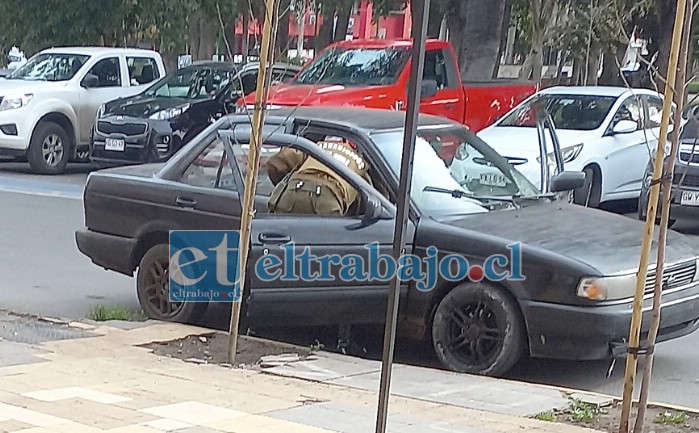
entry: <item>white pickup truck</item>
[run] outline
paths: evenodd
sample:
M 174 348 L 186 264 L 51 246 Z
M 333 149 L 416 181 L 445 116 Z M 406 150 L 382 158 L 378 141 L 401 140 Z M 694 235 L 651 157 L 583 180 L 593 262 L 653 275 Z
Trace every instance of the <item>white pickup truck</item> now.
M 69 161 L 86 161 L 89 157 L 90 134 L 98 111 L 102 104 L 120 97 L 130 96 L 141 92 L 152 82 L 164 76 L 166 72 L 161 56 L 155 51 L 127 48 L 75 47 L 69 48 L 52 48 L 38 53 L 4 79 L 0 79 L 0 156 L 26 157 L 34 173 L 61 174 Z

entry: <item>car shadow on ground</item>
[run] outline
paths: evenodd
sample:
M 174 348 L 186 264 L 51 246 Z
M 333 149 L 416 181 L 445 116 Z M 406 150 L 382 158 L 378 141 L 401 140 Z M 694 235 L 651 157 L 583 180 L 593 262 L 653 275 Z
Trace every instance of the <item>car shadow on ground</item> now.
M 22 175 L 33 175 L 45 177 L 55 177 L 56 175 L 48 175 L 46 176 L 33 173 L 27 161 L 5 160 L 0 159 L 0 172 Z M 66 166 L 65 172 L 61 175 L 57 175 L 59 177 L 63 175 L 83 174 L 87 174 L 98 169 L 98 166 L 88 163 L 71 163 Z

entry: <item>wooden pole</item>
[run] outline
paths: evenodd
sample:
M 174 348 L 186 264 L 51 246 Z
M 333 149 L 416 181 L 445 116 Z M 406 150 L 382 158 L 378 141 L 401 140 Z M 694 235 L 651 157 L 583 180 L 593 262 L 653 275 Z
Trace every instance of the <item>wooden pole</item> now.
M 419 113 L 421 94 L 421 77 L 424 66 L 426 38 L 430 4 L 431 0 L 413 0 L 411 63 L 407 92 L 407 103 L 403 136 L 403 147 L 396 207 L 392 256 L 395 262 L 399 262 L 400 256 L 405 254 L 406 243 L 405 234 L 409 218 L 409 201 L 412 182 L 414 155 L 419 119 Z M 379 395 L 375 433 L 385 433 L 387 429 L 387 421 L 389 409 L 390 390 L 400 298 L 401 280 L 397 274 L 391 279 L 387 307 L 381 370 L 380 374 Z
M 651 325 L 648 337 L 648 345 L 651 349 L 655 347 L 660 321 L 660 307 L 662 291 L 663 274 L 670 207 L 672 182 L 674 174 L 674 162 L 677 154 L 685 95 L 684 91 L 688 58 L 688 48 L 691 31 L 692 10 L 690 4 L 685 14 L 683 36 L 679 61 L 679 69 L 675 84 L 674 101 L 677 106 L 673 121 L 674 125 L 671 140 L 671 149 L 668 157 L 668 161 L 665 167 L 661 190 L 661 217 L 658 241 L 657 266 L 654 286 L 653 311 Z M 650 350 L 646 355 L 641 384 L 637 414 L 634 426 L 634 433 L 642 433 L 645 420 L 645 415 L 648 401 L 654 356 L 654 352 Z M 666 94 L 665 98 L 672 96 Z
M 266 0 L 266 11 L 261 44 L 260 62 L 252 121 L 252 132 L 249 150 L 241 219 L 239 254 L 239 280 L 243 286 L 246 280 L 246 272 L 252 220 L 254 216 L 254 202 L 259 166 L 259 160 L 264 110 L 263 104 L 267 101 L 269 88 L 267 84 L 268 62 L 272 38 L 276 37 L 273 33 L 273 21 L 277 19 L 275 11 L 279 0 Z M 230 364 L 234 363 L 237 350 L 238 334 L 240 316 L 241 300 L 232 303 L 227 359 Z M 242 297 L 243 287 L 241 287 L 241 299 Z
M 641 249 L 641 255 L 634 299 L 629 339 L 629 351 L 626 361 L 626 371 L 624 383 L 622 410 L 619 429 L 619 433 L 628 433 L 638 355 L 637 351 L 640 343 L 640 331 L 642 319 L 642 307 L 650 254 L 660 187 L 659 183 L 653 182 L 651 187 L 644 233 Z M 672 95 L 674 84 L 676 80 L 682 31 L 686 6 L 686 0 L 678 0 L 677 11 L 674 25 L 673 36 L 666 82 L 661 125 L 655 158 L 652 180 L 661 179 L 663 170 L 665 149 L 673 100 Z

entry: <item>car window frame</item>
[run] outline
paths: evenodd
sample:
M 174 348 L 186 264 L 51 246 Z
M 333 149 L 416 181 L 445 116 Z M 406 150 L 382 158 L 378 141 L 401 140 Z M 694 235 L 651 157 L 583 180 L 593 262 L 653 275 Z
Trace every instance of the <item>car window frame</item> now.
M 157 59 L 155 57 L 147 55 L 125 55 L 124 58 L 129 87 L 149 86 L 155 83 L 164 77 L 166 75 L 161 75 L 161 73 Z M 131 84 L 131 75 L 129 71 L 129 59 L 139 60 L 138 59 L 144 60 L 148 60 L 152 63 L 154 74 L 154 79 L 146 83 L 137 84 Z
M 620 103 L 617 101 L 617 108 L 611 115 L 608 126 L 605 132 L 605 135 L 613 135 L 613 129 L 618 122 L 617 117 L 620 112 L 624 106 L 629 101 L 634 100 L 639 106 L 639 111 L 641 118 L 639 121 L 639 125 L 634 133 L 646 129 L 647 119 L 647 113 L 644 98 L 643 100 L 643 95 L 631 95 L 626 98 Z
M 295 131 L 291 133 L 279 132 L 265 136 L 264 140 L 267 144 L 297 149 L 319 161 L 336 172 L 355 189 L 363 202 L 376 200 L 395 218 L 395 206 L 391 203 L 375 188 L 355 173 L 345 167 L 338 161 L 332 158 L 315 143 L 299 135 Z M 224 131 L 223 135 L 231 137 L 230 145 L 250 145 L 250 140 L 248 134 L 240 134 L 235 131 Z M 242 179 L 246 174 L 238 164 L 237 159 L 229 156 L 229 161 L 233 161 L 232 171 Z M 304 215 L 294 214 L 268 214 L 266 215 L 279 216 L 289 216 L 298 217 Z M 362 218 L 366 216 L 361 214 L 352 216 L 343 215 L 339 218 Z M 329 134 L 334 134 L 338 131 L 334 131 Z M 242 196 L 240 198 L 242 207 Z M 319 215 L 308 215 L 317 217 Z
M 660 123 L 656 126 L 650 126 L 650 104 L 651 100 L 656 100 L 658 104 L 661 108 L 661 114 L 664 103 L 662 97 L 654 95 L 643 95 L 644 107 L 646 117 L 646 121 L 644 125 L 646 130 L 650 130 L 660 128 Z M 672 126 L 674 121 L 674 115 L 676 111 L 676 106 L 673 102 L 669 125 Z
M 184 165 L 183 169 L 179 170 L 179 174 L 173 179 L 169 179 L 172 181 L 185 186 L 189 188 L 193 188 L 204 191 L 214 191 L 225 192 L 235 194 L 241 194 L 241 190 L 232 166 L 229 161 L 230 157 L 223 141 L 225 139 L 218 134 L 210 134 L 202 141 L 207 143 L 196 150 L 194 158 L 190 159 L 188 164 Z M 215 186 L 211 187 L 187 183 L 182 180 L 185 174 L 196 161 L 198 157 L 212 145 L 217 140 L 221 140 L 221 146 L 228 159 L 227 164 L 231 171 L 231 175 L 233 178 L 235 189 L 229 189 Z M 217 168 L 220 169 L 220 162 Z
M 83 83 L 86 77 L 91 74 L 94 75 L 92 72 L 97 65 L 104 61 L 116 59 L 117 63 L 117 68 L 119 80 L 119 84 L 112 86 L 94 86 L 93 89 L 111 89 L 120 88 L 124 87 L 124 83 L 123 68 L 122 57 L 118 55 L 114 55 L 112 56 L 108 56 L 97 59 L 87 70 L 81 79 L 81 83 Z M 82 66 L 85 67 L 85 65 Z

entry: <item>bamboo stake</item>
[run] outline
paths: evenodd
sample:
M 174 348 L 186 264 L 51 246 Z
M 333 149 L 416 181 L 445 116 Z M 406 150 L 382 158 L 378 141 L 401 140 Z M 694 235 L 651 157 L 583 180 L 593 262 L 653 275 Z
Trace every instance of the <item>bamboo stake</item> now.
M 268 65 L 267 65 L 272 38 L 277 36 L 273 34 L 273 20 L 278 19 L 274 12 L 279 0 L 266 0 L 266 11 L 261 44 L 261 50 L 259 62 L 259 71 L 253 113 L 251 142 L 249 147 L 248 164 L 245 182 L 245 187 L 241 218 L 239 254 L 239 280 L 243 286 L 246 280 L 246 271 L 252 220 L 254 216 L 254 199 L 256 192 L 256 187 L 259 168 L 259 160 L 264 110 L 263 104 L 267 99 L 269 88 L 267 81 Z M 240 316 L 241 300 L 232 303 L 227 359 L 230 364 L 234 363 L 237 350 L 238 335 Z M 241 296 L 242 298 L 243 287 L 241 287 Z
M 660 133 L 654 163 L 653 180 L 658 179 L 662 176 L 665 150 L 673 99 L 672 95 L 674 84 L 676 80 L 681 38 L 686 6 L 686 0 L 678 0 L 677 10 L 674 24 L 673 37 L 666 82 Z M 647 276 L 649 258 L 658 202 L 660 185 L 654 182 L 651 187 L 647 210 L 647 216 L 641 250 L 641 255 L 634 299 L 629 341 L 629 349 L 639 349 L 640 331 L 642 319 L 642 308 L 645 284 Z M 629 421 L 633 397 L 634 383 L 636 372 L 638 352 L 629 351 L 626 361 L 626 371 L 624 383 L 622 410 L 619 429 L 619 433 L 629 433 Z
M 670 209 L 672 181 L 674 174 L 674 162 L 677 155 L 680 132 L 685 95 L 684 91 L 688 58 L 688 48 L 691 31 L 692 10 L 690 5 L 685 15 L 683 35 L 679 64 L 679 70 L 675 84 L 674 99 L 677 106 L 673 121 L 674 125 L 671 140 L 671 148 L 668 158 L 668 164 L 665 168 L 665 174 L 661 186 L 661 217 L 658 241 L 657 266 L 654 286 L 653 309 L 652 320 L 647 343 L 649 348 L 655 348 L 660 321 L 660 307 L 667 235 Z M 642 379 L 637 414 L 634 427 L 634 433 L 642 433 L 648 400 L 654 357 L 652 349 L 645 357 L 645 362 Z

